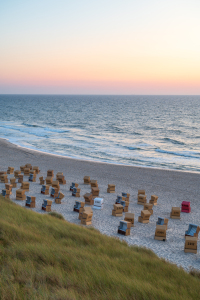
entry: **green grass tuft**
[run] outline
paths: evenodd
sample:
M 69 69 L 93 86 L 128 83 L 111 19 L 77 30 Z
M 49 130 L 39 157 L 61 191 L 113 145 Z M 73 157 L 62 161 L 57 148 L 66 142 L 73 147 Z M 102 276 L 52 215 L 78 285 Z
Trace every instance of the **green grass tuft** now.
M 5 199 L 0 196 L 0 298 L 6 300 L 33 300 L 50 299 L 54 300 L 81 299 L 107 299 L 111 300 L 124 299 L 157 299 L 162 300 L 175 299 L 199 299 L 200 287 L 198 276 L 192 276 L 176 266 L 158 258 L 152 251 L 138 247 L 129 247 L 126 243 L 115 238 L 111 238 L 101 234 L 96 230 L 64 222 L 58 218 L 53 218 L 48 214 L 43 215 L 21 207 Z
M 61 216 L 63 215 L 56 212 L 50 212 L 48 213 L 49 215 L 62 220 L 65 220 L 63 216 Z

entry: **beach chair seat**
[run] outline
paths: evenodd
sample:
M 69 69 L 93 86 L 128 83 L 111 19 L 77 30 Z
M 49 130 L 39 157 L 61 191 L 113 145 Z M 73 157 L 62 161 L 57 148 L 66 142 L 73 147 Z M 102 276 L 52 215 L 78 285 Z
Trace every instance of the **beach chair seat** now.
M 48 170 L 47 173 L 47 177 L 54 177 L 54 171 L 52 170 Z
M 180 219 L 180 215 L 181 209 L 180 207 L 172 207 L 171 213 L 170 214 L 170 218 L 175 219 Z
M 90 181 L 91 187 L 98 187 L 98 185 L 97 180 L 92 180 Z
M 58 194 L 55 198 L 55 203 L 60 204 L 61 204 L 61 200 L 64 198 L 64 194 L 60 192 L 58 192 Z
M 15 170 L 14 172 L 14 176 L 17 180 L 18 179 L 20 174 L 21 174 L 21 170 Z
M 11 178 L 10 179 L 10 184 L 12 184 L 13 188 L 16 188 L 17 186 L 16 179 L 17 178 L 13 177 Z
M 93 209 L 103 209 L 103 205 L 104 201 L 103 198 L 95 198 L 94 201 Z
M 138 194 L 138 200 L 137 204 L 142 205 L 146 204 L 147 200 L 146 199 L 146 195 L 142 194 Z
M 20 189 L 16 190 L 16 200 L 26 200 L 25 190 L 23 189 Z
M 190 223 L 187 231 L 185 231 L 185 236 L 197 237 L 198 239 L 198 234 L 200 230 L 200 227 L 198 225 L 192 224 Z
M 37 173 L 35 174 L 39 174 L 40 172 L 40 171 L 38 166 L 33 166 L 33 170 Z
M 76 197 L 80 197 L 80 188 L 74 187 L 72 192 L 72 196 Z
M 49 186 L 47 185 L 42 185 L 41 192 L 42 194 L 49 195 Z
M 85 195 L 83 196 L 85 200 L 85 204 L 92 205 L 94 204 L 94 201 L 92 193 L 85 193 L 87 194 L 83 194 Z
M 118 233 L 126 236 L 130 235 L 131 223 L 127 221 L 122 220 L 121 222 L 120 220 L 120 223 L 118 227 Z
M 47 211 L 45 212 L 50 212 L 51 210 L 52 201 L 50 200 L 44 199 L 42 205 L 42 210 Z
M 153 209 L 153 204 L 147 203 L 145 203 L 144 206 L 144 210 L 148 210 L 152 213 L 150 214 L 153 215 L 153 211 L 152 207 Z
M 84 184 L 88 184 L 86 185 L 90 184 L 90 176 L 84 176 L 83 181 L 84 179 Z
M 150 198 L 149 203 L 155 205 L 156 207 L 157 204 L 158 196 L 154 195 L 151 195 L 151 200 Z
M 181 212 L 190 213 L 191 211 L 190 202 L 188 201 L 183 201 L 181 205 Z
M 197 251 L 197 237 L 186 236 L 185 239 L 185 243 L 184 252 L 187 253 L 195 253 L 196 255 Z
M 164 225 L 156 225 L 156 227 L 154 239 L 164 241 L 166 240 L 166 226 Z
M 13 174 L 14 172 L 14 167 L 8 167 L 7 174 Z
M 70 187 L 70 191 L 73 191 L 74 188 L 78 188 L 79 184 L 78 183 L 72 182 L 71 186 Z
M 21 190 L 22 189 L 26 191 L 29 191 L 29 187 L 30 183 L 28 182 L 22 182 L 21 186 Z
M 114 209 L 112 211 L 112 216 L 119 217 L 121 217 L 123 214 L 123 206 L 120 204 L 114 204 L 113 207 Z
M 131 227 L 134 227 L 134 217 L 135 217 L 134 213 L 130 213 L 126 212 L 125 215 L 124 221 L 130 222 L 131 223 Z
M 22 183 L 23 181 L 23 176 L 24 175 L 20 174 L 18 176 L 18 183 Z M 15 178 L 17 178 L 16 176 Z
M 138 222 L 145 224 L 149 223 L 150 215 L 151 217 L 151 212 L 147 210 L 142 210 L 141 212 L 141 216 L 138 217 Z
M 35 208 L 35 201 L 36 197 L 31 196 L 27 196 L 25 206 L 32 208 Z
M 108 184 L 107 193 L 115 193 L 115 185 L 113 184 Z
M 74 210 L 76 212 L 83 212 L 84 207 L 85 203 L 80 201 L 75 201 Z

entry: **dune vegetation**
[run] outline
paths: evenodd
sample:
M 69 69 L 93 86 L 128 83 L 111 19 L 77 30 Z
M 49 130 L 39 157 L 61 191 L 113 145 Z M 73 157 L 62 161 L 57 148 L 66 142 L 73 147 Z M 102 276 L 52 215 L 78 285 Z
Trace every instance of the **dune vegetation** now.
M 43 299 L 54 299 L 58 300 L 75 299 L 179 299 L 200 299 L 200 280 L 198 272 L 188 273 L 182 269 L 159 258 L 152 251 L 138 247 L 130 247 L 124 242 L 101 234 L 93 228 L 87 228 L 69 223 L 56 214 L 39 214 L 17 205 L 9 200 L 0 197 L 0 298 L 5 300 L 16 299 L 22 300 Z

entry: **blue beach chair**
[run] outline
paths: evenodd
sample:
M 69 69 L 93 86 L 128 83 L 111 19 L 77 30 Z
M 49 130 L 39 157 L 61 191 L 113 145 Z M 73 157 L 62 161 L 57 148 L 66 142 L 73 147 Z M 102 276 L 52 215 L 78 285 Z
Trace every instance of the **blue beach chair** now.
M 158 222 L 157 220 L 156 225 L 164 225 L 164 218 L 158 217 Z
M 6 193 L 6 189 L 2 189 L 2 196 L 4 196 L 5 198 Z
M 185 235 L 188 236 L 192 236 L 192 237 L 196 236 L 196 232 L 198 236 L 197 229 L 198 229 L 198 225 L 193 224 L 189 224 L 188 230 L 186 232 L 185 230 Z

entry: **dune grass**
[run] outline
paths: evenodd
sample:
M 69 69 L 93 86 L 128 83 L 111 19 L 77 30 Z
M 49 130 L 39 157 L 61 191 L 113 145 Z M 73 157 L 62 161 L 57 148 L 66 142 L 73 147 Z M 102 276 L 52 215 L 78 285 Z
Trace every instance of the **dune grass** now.
M 0 197 L 0 298 L 6 300 L 14 299 L 18 300 L 47 299 L 63 300 L 72 299 L 176 299 L 199 299 L 200 291 L 200 281 L 198 276 L 192 276 L 176 266 L 158 258 L 152 251 L 137 247 L 129 247 L 125 242 L 102 235 L 98 231 L 69 223 L 61 219 L 46 215 L 38 214 L 15 204 L 10 201 Z

